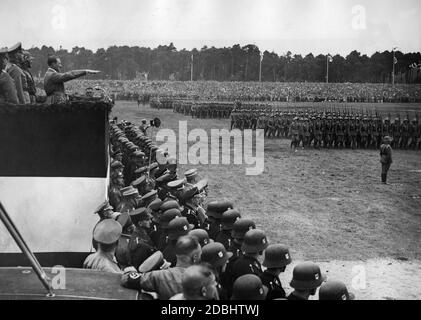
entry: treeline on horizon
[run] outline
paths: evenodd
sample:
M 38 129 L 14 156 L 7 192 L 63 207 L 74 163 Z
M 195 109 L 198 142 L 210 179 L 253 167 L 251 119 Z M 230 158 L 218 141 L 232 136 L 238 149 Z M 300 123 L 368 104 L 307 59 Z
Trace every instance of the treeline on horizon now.
M 64 49 L 56 50 L 51 47 L 44 46 L 28 49 L 34 57 L 32 71 L 35 76 L 43 77 L 47 67 L 47 57 L 54 54 L 61 58 L 65 71 L 79 69 L 97 69 L 103 71 L 98 75 L 88 77 L 92 79 L 104 79 L 127 80 L 140 79 L 142 73 L 148 73 L 148 80 L 176 80 L 183 81 L 190 80 L 191 72 L 191 58 L 193 54 L 193 80 L 240 81 L 259 81 L 259 72 L 260 52 L 258 47 L 250 44 L 242 47 L 237 44 L 231 47 L 218 48 L 205 46 L 199 50 L 177 50 L 172 43 L 152 49 L 143 47 L 113 46 L 106 49 L 101 48 L 94 52 L 83 47 L 75 47 L 70 51 Z M 333 60 L 329 65 L 329 82 L 376 83 L 391 83 L 393 51 L 376 52 L 371 57 L 354 50 L 345 57 L 338 55 L 332 56 Z M 325 82 L 327 56 L 309 54 L 304 56 L 288 52 L 284 55 L 279 55 L 274 52 L 264 51 L 262 63 L 262 81 L 299 82 Z M 395 83 L 421 83 L 421 77 L 419 68 L 410 70 L 409 66 L 414 63 L 421 64 L 421 53 L 403 53 L 396 50 Z

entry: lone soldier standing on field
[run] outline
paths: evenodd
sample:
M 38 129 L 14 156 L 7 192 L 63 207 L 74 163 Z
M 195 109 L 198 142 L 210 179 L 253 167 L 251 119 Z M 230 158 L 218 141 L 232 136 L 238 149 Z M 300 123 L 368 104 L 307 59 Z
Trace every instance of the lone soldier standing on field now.
M 383 140 L 383 143 L 380 148 L 380 157 L 381 157 L 380 161 L 382 165 L 382 169 L 381 178 L 383 183 L 387 185 L 387 173 L 392 163 L 392 149 L 390 145 L 391 141 L 391 139 L 389 136 L 385 136 Z

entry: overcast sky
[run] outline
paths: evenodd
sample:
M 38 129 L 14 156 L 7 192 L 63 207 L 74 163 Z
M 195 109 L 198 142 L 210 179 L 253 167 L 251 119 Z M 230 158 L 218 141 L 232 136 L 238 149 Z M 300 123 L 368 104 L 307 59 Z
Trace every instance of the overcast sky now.
M 261 50 L 268 50 L 283 54 L 289 50 L 304 55 L 310 52 L 316 53 L 347 54 L 354 49 L 370 55 L 376 51 L 391 50 L 395 45 L 403 52 L 421 51 L 421 0 L 117 0 L 0 0 L 0 46 L 10 46 L 20 40 L 25 48 L 44 45 L 69 49 L 75 46 L 83 46 L 92 50 L 113 45 L 121 45 L 154 47 L 172 42 L 179 49 L 201 48 L 205 45 L 220 47 L 236 44 L 244 45 L 250 43 L 258 45 Z

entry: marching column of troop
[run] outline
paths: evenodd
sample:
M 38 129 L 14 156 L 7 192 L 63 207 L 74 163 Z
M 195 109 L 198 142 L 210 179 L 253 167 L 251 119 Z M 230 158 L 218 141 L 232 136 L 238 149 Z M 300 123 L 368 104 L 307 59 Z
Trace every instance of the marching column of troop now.
M 150 138 L 137 126 L 128 122 L 117 123 L 115 118 L 110 126 L 111 180 L 109 191 L 109 200 L 99 206 L 96 211 L 100 220 L 93 230 L 93 244 L 97 251 L 86 258 L 83 267 L 121 274 L 121 282 L 123 286 L 140 291 L 143 299 L 197 300 L 201 299 L 264 300 L 278 299 L 307 300 L 320 286 L 319 299 L 349 299 L 353 297 L 343 283 L 335 281 L 324 282 L 325 278 L 316 264 L 308 262 L 296 264 L 290 285 L 295 290 L 287 296 L 279 278 L 292 260 L 288 247 L 280 244 L 270 244 L 264 231 L 257 228 L 255 222 L 246 218 L 232 202 L 227 200 L 208 200 L 207 179 L 199 179 L 197 169 L 186 170 L 183 176 L 179 176 L 176 159 L 156 146 Z
M 181 100 L 173 102 L 173 112 L 180 113 L 187 116 L 191 116 L 195 118 L 222 119 L 228 119 L 233 109 L 235 104 L 232 102 L 205 101 L 204 101 Z
M 253 129 L 251 130 L 262 129 L 266 138 L 286 138 L 291 139 L 291 147 L 338 148 L 349 148 L 353 149 L 360 148 L 379 148 L 384 136 L 392 137 L 392 146 L 396 149 L 421 149 L 421 123 L 417 112 L 412 119 L 407 113 L 403 119 L 399 113 L 393 120 L 390 114 L 381 116 L 368 113 L 351 113 L 347 110 L 338 111 L 298 108 L 267 108 L 263 107 L 253 108 L 235 108 L 231 114 L 231 129 Z

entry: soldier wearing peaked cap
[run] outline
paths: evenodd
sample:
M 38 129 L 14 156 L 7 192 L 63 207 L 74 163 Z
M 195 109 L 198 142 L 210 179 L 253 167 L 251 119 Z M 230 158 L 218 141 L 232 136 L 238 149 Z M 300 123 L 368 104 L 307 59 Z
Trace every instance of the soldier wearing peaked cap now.
M 21 68 L 25 75 L 27 84 L 27 90 L 29 97 L 30 102 L 28 103 L 35 103 L 36 101 L 36 88 L 34 80 L 30 70 L 32 66 L 32 62 L 33 58 L 31 54 L 27 51 L 23 51 L 23 60 L 21 66 Z
M 88 256 L 83 263 L 84 268 L 116 273 L 122 273 L 115 259 L 115 252 L 117 244 L 122 232 L 122 225 L 113 219 L 106 219 L 101 221 L 94 227 L 93 238 L 98 244 L 98 251 Z
M 321 273 L 319 266 L 311 262 L 304 262 L 296 265 L 293 271 L 293 278 L 290 283 L 290 286 L 295 289 L 287 298 L 289 300 L 308 300 L 309 296 L 315 295 L 317 288 L 324 282 L 325 278 Z
M 0 48 L 0 102 L 5 102 L 14 104 L 18 104 L 19 102 L 14 81 L 10 75 L 5 71 L 6 66 L 8 62 L 8 52 L 7 48 Z
M 264 259 L 263 264 L 267 269 L 260 276 L 262 283 L 269 289 L 266 299 L 271 300 L 281 298 L 286 298 L 286 295 L 279 278 L 280 273 L 285 271 L 287 265 L 291 263 L 291 257 L 288 248 L 282 245 L 278 244 L 273 244 L 268 246 L 264 252 Z
M 111 183 L 108 192 L 109 201 L 111 205 L 115 208 L 118 208 L 122 200 L 122 195 L 120 191 L 124 186 L 124 178 L 122 173 L 118 171 L 111 179 Z
M 156 251 L 156 249 L 152 240 L 149 235 L 150 228 L 152 220 L 152 216 L 150 213 L 149 209 L 143 207 L 136 209 L 130 213 L 131 218 L 135 227 L 135 229 L 130 238 L 129 245 L 129 253 L 131 265 L 137 269 L 144 261 Z
M 122 200 L 117 208 L 117 211 L 122 213 L 125 212 L 129 212 L 133 211 L 136 207 L 137 205 L 137 201 L 136 199 L 139 195 L 138 190 L 134 188 L 131 186 L 123 188 L 119 191 L 122 193 Z
M 118 222 L 122 225 L 122 233 L 118 241 L 117 247 L 115 252 L 115 256 L 117 261 L 120 268 L 123 269 L 130 266 L 129 253 L 129 242 L 131 233 L 133 232 L 134 226 L 130 217 L 129 213 L 121 213 L 116 220 Z
M 25 104 L 29 103 L 29 96 L 25 98 L 24 89 L 27 86 L 26 77 L 23 71 L 20 66 L 23 60 L 23 56 L 21 44 L 19 41 L 17 44 L 9 48 L 8 52 L 9 60 L 6 67 L 6 71 L 11 77 L 14 81 L 15 86 L 19 104 Z

